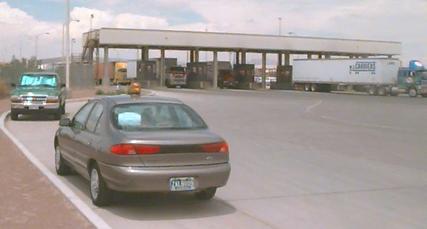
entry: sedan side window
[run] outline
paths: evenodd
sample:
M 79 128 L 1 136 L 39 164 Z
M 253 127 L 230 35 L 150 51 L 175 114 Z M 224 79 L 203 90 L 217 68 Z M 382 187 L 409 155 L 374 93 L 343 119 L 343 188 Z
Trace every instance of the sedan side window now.
M 85 127 L 86 121 L 90 112 L 91 111 L 94 104 L 93 103 L 89 103 L 79 110 L 79 112 L 74 116 L 73 123 L 73 127 L 77 129 L 83 130 Z
M 96 127 L 99 120 L 103 112 L 103 107 L 101 104 L 97 103 L 92 110 L 90 115 L 88 119 L 86 124 L 86 128 L 88 131 L 95 132 Z

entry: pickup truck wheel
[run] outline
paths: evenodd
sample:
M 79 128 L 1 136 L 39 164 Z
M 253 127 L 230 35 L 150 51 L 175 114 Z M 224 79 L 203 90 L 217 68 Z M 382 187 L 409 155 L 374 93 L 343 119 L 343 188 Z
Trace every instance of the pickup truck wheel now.
M 12 111 L 10 114 L 11 118 L 11 120 L 15 120 L 14 121 L 18 120 L 18 118 L 19 114 L 15 112 Z
M 96 163 L 91 167 L 90 172 L 90 191 L 91 197 L 93 204 L 100 207 L 102 206 L 106 206 L 110 203 L 111 197 L 110 199 L 111 193 L 111 192 L 104 181 L 100 172 L 99 168 Z
M 410 97 L 417 97 L 418 94 L 416 89 L 415 88 L 411 88 L 411 90 L 410 88 L 408 93 Z
M 208 200 L 212 199 L 215 195 L 217 188 L 209 188 L 205 189 L 196 193 L 195 194 L 196 198 L 200 200 Z
M 69 175 L 71 173 L 71 169 L 66 163 L 63 158 L 60 150 L 58 146 L 55 146 L 55 169 L 57 174 L 61 176 Z

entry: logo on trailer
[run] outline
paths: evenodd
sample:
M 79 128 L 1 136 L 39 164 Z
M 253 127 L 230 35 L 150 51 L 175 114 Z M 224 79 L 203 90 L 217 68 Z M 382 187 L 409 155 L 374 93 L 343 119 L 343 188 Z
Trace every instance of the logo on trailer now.
M 361 72 L 369 72 L 372 74 L 376 74 L 376 63 L 373 61 L 358 61 L 353 65 L 351 65 L 349 66 L 350 74 L 355 73 L 353 74 L 358 74 Z

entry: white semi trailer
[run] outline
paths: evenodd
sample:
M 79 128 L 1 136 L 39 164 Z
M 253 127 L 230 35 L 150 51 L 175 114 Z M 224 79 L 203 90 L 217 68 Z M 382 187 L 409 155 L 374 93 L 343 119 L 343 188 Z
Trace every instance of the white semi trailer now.
M 397 82 L 397 73 L 401 64 L 399 60 L 395 59 L 377 59 L 369 58 L 367 59 L 302 59 L 294 60 L 293 65 L 293 83 L 295 87 L 303 88 L 306 91 L 329 91 L 334 88 L 353 87 L 351 88 L 365 90 L 372 95 L 386 95 Z

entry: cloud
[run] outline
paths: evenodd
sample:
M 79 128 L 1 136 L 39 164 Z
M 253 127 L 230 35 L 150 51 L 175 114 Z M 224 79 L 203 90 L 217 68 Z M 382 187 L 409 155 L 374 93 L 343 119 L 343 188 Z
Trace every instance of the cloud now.
M 58 38 L 57 34 L 60 34 L 60 28 L 57 23 L 45 22 L 36 20 L 25 12 L 15 8 L 10 7 L 6 2 L 0 2 L 0 30 L 3 31 L 0 40 L 0 60 L 3 61 L 9 60 L 13 54 L 18 55 L 22 51 L 22 55 L 25 56 L 35 55 L 35 38 L 37 35 L 49 32 L 49 35 L 42 35 L 39 40 L 39 44 L 55 42 Z M 46 47 L 43 48 L 39 47 L 39 54 L 43 53 Z M 52 46 L 56 47 L 56 42 Z
M 82 33 L 89 30 L 90 15 L 94 13 L 93 28 L 108 27 L 190 30 L 203 31 L 207 28 L 212 32 L 234 32 L 268 34 L 278 34 L 278 17 L 282 17 L 282 35 L 291 32 L 301 36 L 339 37 L 347 38 L 403 41 L 403 47 L 402 60 L 406 61 L 413 58 L 420 59 L 427 64 L 427 32 L 425 28 L 427 1 L 419 0 L 400 1 L 396 0 L 363 0 L 359 1 L 337 0 L 310 1 L 306 0 L 272 0 L 268 1 L 246 0 L 218 0 L 214 1 L 206 0 L 193 1 L 189 0 L 161 0 L 150 2 L 145 1 L 115 0 L 96 0 L 88 2 L 81 1 L 85 7 L 74 7 L 71 13 L 72 17 L 80 20 L 80 23 L 71 23 L 71 35 L 78 40 L 75 51 L 80 47 L 80 39 Z M 0 3 L 0 27 L 11 31 L 11 35 L 1 36 L 0 40 L 9 43 L 13 43 L 26 35 L 33 36 L 38 33 L 48 30 L 52 31 L 51 36 L 43 38 L 40 45 L 44 50 L 39 54 L 43 57 L 60 55 L 62 22 L 50 23 L 38 20 L 32 17 L 25 12 L 15 8 L 11 8 L 7 3 Z M 7 45 L 9 52 L 0 50 L 0 58 L 4 59 L 8 52 L 9 58 L 13 45 Z M 31 53 L 30 45 L 26 44 L 27 55 Z M 184 20 L 176 20 L 176 18 L 187 18 Z M 14 27 L 6 23 L 14 23 Z

